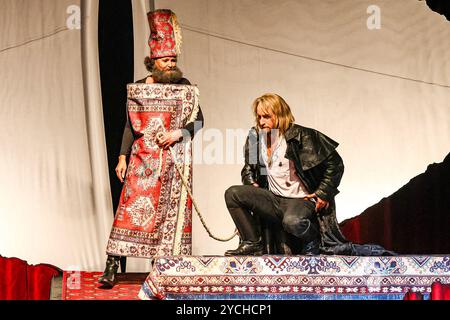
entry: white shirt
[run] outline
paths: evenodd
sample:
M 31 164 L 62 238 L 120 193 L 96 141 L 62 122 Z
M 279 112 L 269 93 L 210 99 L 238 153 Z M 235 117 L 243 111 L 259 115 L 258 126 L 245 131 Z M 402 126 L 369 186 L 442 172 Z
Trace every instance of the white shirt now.
M 267 170 L 269 189 L 272 193 L 283 197 L 292 198 L 304 198 L 308 193 L 304 185 L 296 173 L 294 162 L 285 158 L 287 147 L 287 143 L 283 135 L 273 142 L 272 149 L 271 163 L 269 166 L 269 161 L 267 153 L 267 147 L 264 139 L 261 139 L 261 146 L 262 158 Z

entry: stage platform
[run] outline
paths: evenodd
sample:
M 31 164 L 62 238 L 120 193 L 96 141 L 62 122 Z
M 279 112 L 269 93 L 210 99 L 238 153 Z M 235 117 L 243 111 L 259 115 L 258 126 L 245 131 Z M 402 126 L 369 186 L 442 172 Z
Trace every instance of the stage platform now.
M 161 299 L 176 300 L 333 300 L 402 300 L 408 291 L 420 292 L 425 300 L 429 300 L 432 283 L 437 281 L 443 284 L 450 284 L 450 256 L 406 256 L 384 257 L 322 256 L 272 256 L 250 257 L 198 256 L 172 256 L 157 258 L 150 273 L 127 273 L 118 275 L 119 282 L 112 290 L 102 288 L 97 282 L 102 272 L 65 271 L 60 283 L 61 289 L 59 295 L 53 294 L 53 299 L 72 300 L 157 300 Z M 58 292 L 57 285 L 52 287 L 54 292 Z
M 324 256 L 272 256 L 250 257 L 198 256 L 172 257 L 157 258 L 154 266 L 141 288 L 138 296 L 142 299 L 229 299 L 308 300 L 402 300 L 408 291 L 419 292 L 428 300 L 431 290 L 431 284 L 436 281 L 446 284 L 450 283 L 450 256 L 406 256 L 384 257 Z

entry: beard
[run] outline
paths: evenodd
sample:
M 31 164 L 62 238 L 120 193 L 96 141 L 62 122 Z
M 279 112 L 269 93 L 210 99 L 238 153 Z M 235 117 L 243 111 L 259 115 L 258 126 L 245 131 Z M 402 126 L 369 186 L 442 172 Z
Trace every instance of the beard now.
M 156 66 L 153 66 L 152 71 L 152 76 L 153 80 L 157 83 L 166 83 L 164 84 L 176 83 L 182 78 L 183 74 L 179 68 L 178 67 L 174 67 L 167 71 L 158 69 Z

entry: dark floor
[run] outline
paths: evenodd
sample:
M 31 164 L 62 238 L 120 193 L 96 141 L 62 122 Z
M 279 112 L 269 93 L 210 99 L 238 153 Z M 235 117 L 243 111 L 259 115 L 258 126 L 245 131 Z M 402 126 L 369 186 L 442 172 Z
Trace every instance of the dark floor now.
M 50 300 L 61 300 L 62 298 L 62 281 L 63 277 L 61 274 L 60 276 L 54 277 L 52 278 L 51 285 L 50 296 Z

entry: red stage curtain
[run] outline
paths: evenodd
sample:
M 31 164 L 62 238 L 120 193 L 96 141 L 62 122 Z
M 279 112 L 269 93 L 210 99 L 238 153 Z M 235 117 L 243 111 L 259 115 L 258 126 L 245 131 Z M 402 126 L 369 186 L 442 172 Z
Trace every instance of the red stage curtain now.
M 443 284 L 439 282 L 434 282 L 431 287 L 432 288 L 431 295 L 431 300 L 450 300 L 450 284 Z
M 59 268 L 48 264 L 28 265 L 27 262 L 17 258 L 7 258 L 0 256 L 0 300 L 48 300 L 50 296 L 51 281 L 52 277 L 56 276 L 62 272 Z
M 28 295 L 27 290 L 27 263 L 24 261 L 17 258 L 5 258 L 0 256 L 0 300 L 10 299 L 21 300 L 26 300 Z
M 431 285 L 431 289 L 430 300 L 450 300 L 450 284 L 443 284 L 439 282 L 435 282 Z M 405 295 L 403 299 L 404 300 L 424 300 L 423 296 L 420 292 L 416 292 L 408 291 Z
M 403 299 L 404 300 L 423 300 L 423 296 L 420 292 L 416 292 L 408 291 L 405 295 Z

